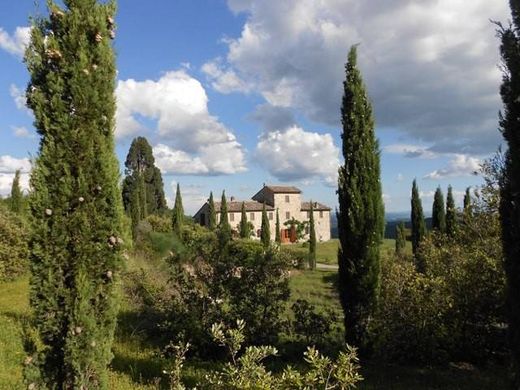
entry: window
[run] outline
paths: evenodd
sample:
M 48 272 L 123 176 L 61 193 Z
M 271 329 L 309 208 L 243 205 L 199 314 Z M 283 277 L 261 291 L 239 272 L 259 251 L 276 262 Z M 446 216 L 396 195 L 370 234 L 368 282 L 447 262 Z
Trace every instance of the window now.
M 320 211 L 319 216 L 321 218 L 323 218 L 323 211 Z
M 273 212 L 270 212 L 269 215 L 269 220 L 273 220 Z
M 290 196 L 288 195 L 285 196 L 285 201 L 286 203 L 290 203 Z
M 290 213 L 288 210 L 286 213 L 286 220 L 290 219 Z
M 252 211 L 250 214 L 250 220 L 253 221 L 255 220 L 254 215 L 254 214 Z
M 230 222 L 234 222 L 234 213 L 229 213 L 229 216 Z

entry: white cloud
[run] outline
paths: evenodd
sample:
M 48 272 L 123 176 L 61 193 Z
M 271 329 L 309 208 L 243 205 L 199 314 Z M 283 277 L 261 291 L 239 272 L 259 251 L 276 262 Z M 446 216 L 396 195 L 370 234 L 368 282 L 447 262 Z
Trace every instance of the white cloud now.
M 209 198 L 209 193 L 203 192 L 203 187 L 199 185 L 184 185 L 180 181 L 180 187 L 185 214 L 192 215 L 196 213 L 200 208 Z M 167 202 L 169 207 L 173 208 L 174 204 L 174 200 L 176 195 L 176 191 L 177 181 L 172 181 L 171 184 L 172 193 L 172 197 L 167 197 Z
M 30 172 L 31 168 L 31 164 L 29 158 L 23 158 L 19 159 L 8 155 L 2 155 L 0 158 L 0 173 L 7 174 L 14 174 L 17 170 L 21 170 L 22 173 L 26 173 Z
M 17 27 L 11 37 L 5 30 L 0 27 L 0 48 L 22 59 L 26 48 L 29 43 L 30 39 L 31 27 Z
M 16 126 L 12 126 L 12 129 L 13 133 L 16 137 L 25 138 L 34 138 L 34 136 L 26 127 L 22 126 L 18 127 Z
M 250 87 L 242 80 L 237 75 L 233 70 L 228 70 L 222 69 L 220 64 L 216 61 L 211 61 L 204 64 L 201 70 L 212 80 L 211 85 L 214 89 L 221 93 L 242 92 L 246 93 L 250 91 Z
M 393 154 L 399 154 L 405 157 L 411 158 L 434 159 L 440 156 L 439 155 L 422 146 L 407 144 L 392 144 L 384 147 L 382 151 Z
M 12 185 L 15 175 L 14 173 L 0 173 L 0 196 L 6 196 L 10 195 Z M 29 189 L 29 173 L 22 173 L 20 176 L 20 186 L 23 191 L 27 192 Z
M 19 110 L 23 110 L 28 112 L 30 111 L 27 106 L 27 102 L 25 92 L 14 84 L 10 84 L 10 94 L 14 101 L 16 106 Z
M 149 131 L 139 117 L 157 122 L 155 133 L 161 142 L 157 150 L 164 172 L 192 174 L 229 174 L 246 170 L 243 149 L 232 132 L 208 111 L 208 97 L 201 83 L 187 74 L 185 69 L 181 70 L 168 72 L 157 81 L 152 80 L 138 81 L 133 80 L 119 81 L 116 92 L 118 102 L 116 136 L 120 138 L 133 136 Z
M 428 179 L 436 180 L 448 178 L 465 176 L 469 176 L 479 172 L 480 170 L 481 161 L 479 159 L 465 155 L 456 155 L 449 163 L 446 167 L 436 170 L 428 174 L 423 178 Z
M 270 105 L 295 108 L 312 120 L 337 126 L 347 52 L 352 44 L 361 43 L 359 50 L 359 63 L 373 100 L 378 126 L 397 128 L 406 132 L 414 138 L 432 144 L 432 150 L 455 153 L 487 152 L 496 149 L 500 136 L 496 130 L 497 112 L 500 106 L 498 87 L 500 80 L 497 38 L 490 20 L 505 20 L 509 18 L 507 2 L 491 2 L 487 0 L 431 0 L 417 1 L 403 0 L 381 1 L 327 0 L 297 0 L 275 1 L 253 0 L 228 0 L 228 6 L 234 13 L 245 12 L 246 21 L 239 37 L 226 40 L 228 52 L 218 71 L 207 73 L 217 85 L 231 73 L 242 82 L 236 90 L 243 90 L 243 83 L 263 96 Z M 233 84 L 223 82 L 228 88 Z
M 335 185 L 337 181 L 337 173 L 339 165 L 339 151 L 334 143 L 331 135 L 308 132 L 297 126 L 293 126 L 283 131 L 276 131 L 263 134 L 259 140 L 256 151 L 257 159 L 272 175 L 281 180 L 298 180 L 318 177 L 324 180 L 325 184 Z

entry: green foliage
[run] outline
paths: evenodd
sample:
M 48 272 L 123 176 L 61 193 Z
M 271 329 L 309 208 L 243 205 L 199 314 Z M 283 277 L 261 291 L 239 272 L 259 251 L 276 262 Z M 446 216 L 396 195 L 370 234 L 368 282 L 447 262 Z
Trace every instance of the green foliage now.
M 267 216 L 266 208 L 264 202 L 262 211 L 261 232 L 261 241 L 264 247 L 267 248 L 270 246 L 270 227 L 269 220 Z
M 404 253 L 406 246 L 406 233 L 405 226 L 404 222 L 401 221 L 397 226 L 396 224 L 396 234 L 395 249 L 395 253 L 398 257 L 402 257 Z
M 449 185 L 448 190 L 446 208 L 446 232 L 449 238 L 453 238 L 457 229 L 457 210 L 456 210 L 452 187 L 453 186 Z
M 111 38 L 114 33 L 115 4 L 88 0 L 65 1 L 66 8 L 62 9 L 54 1 L 49 1 L 49 17 L 37 18 L 33 23 L 30 43 L 26 53 L 26 62 L 31 77 L 27 92 L 27 102 L 34 114 L 36 130 L 40 136 L 39 152 L 32 169 L 30 207 L 32 216 L 31 259 L 31 287 L 30 300 L 33 316 L 33 338 L 26 340 L 26 351 L 29 355 L 24 373 L 27 386 L 36 388 L 107 389 L 107 366 L 112 358 L 111 348 L 118 309 L 117 287 L 122 265 L 122 237 L 125 233 L 122 220 L 123 210 L 118 182 L 119 168 L 114 151 L 115 78 L 116 68 Z
M 513 361 L 516 388 L 520 388 L 520 298 L 520 246 L 520 107 L 517 100 L 520 93 L 520 4 L 516 1 L 510 1 L 512 16 L 512 23 L 506 29 L 499 24 L 498 34 L 501 39 L 500 51 L 502 60 L 503 77 L 500 92 L 503 103 L 503 110 L 500 114 L 500 129 L 508 148 L 505 154 L 500 176 L 500 188 L 501 192 L 500 211 L 502 230 L 502 239 L 504 254 L 504 265 L 508 282 L 507 308 L 509 317 L 510 343 Z
M 335 312 L 329 309 L 323 312 L 318 312 L 314 305 L 303 299 L 298 299 L 291 307 L 294 315 L 294 319 L 291 324 L 293 332 L 304 339 L 305 343 L 308 345 L 316 345 L 323 343 L 324 339 L 328 336 L 337 320 Z
M 368 343 L 368 327 L 377 303 L 380 285 L 379 246 L 383 236 L 384 224 L 384 215 L 380 177 L 379 147 L 375 132 L 371 105 L 360 72 L 357 67 L 357 51 L 355 46 L 350 50 L 346 67 L 346 76 L 341 111 L 343 128 L 342 139 L 342 148 L 345 164 L 339 168 L 338 191 L 338 201 L 339 205 L 338 220 L 339 239 L 341 243 L 338 255 L 340 297 L 345 316 L 346 341 L 363 349 Z
M 314 270 L 316 267 L 316 235 L 315 228 L 314 213 L 313 202 L 311 201 L 310 211 L 309 228 L 309 268 Z
M 27 225 L 20 216 L 9 211 L 2 205 L 0 205 L 0 281 L 11 280 L 23 274 L 28 269 L 28 242 L 29 234 Z
M 303 239 L 305 235 L 305 231 L 308 224 L 308 222 L 306 221 L 302 221 L 296 220 L 293 216 L 291 219 L 284 222 L 284 226 L 288 227 L 291 230 L 295 229 L 294 230 L 296 234 L 296 240 L 297 242 Z
M 182 197 L 179 183 L 177 183 L 176 195 L 175 200 L 172 217 L 172 231 L 180 238 L 184 220 L 184 211 L 182 201 Z
M 241 212 L 241 219 L 239 227 L 239 233 L 240 237 L 246 239 L 251 237 L 252 231 L 252 224 L 248 221 L 247 220 L 247 216 L 244 202 L 242 203 Z
M 441 189 L 439 185 L 435 192 L 433 205 L 432 210 L 432 228 L 436 230 L 441 233 L 446 233 L 446 213 L 444 203 L 444 197 Z
M 281 231 L 279 215 L 279 211 L 277 208 L 276 212 L 275 235 L 275 242 L 276 244 L 281 245 Z
M 419 194 L 419 192 L 416 181 L 414 178 L 412 189 L 411 208 L 411 218 L 412 230 L 411 234 L 412 248 L 413 253 L 417 261 L 416 266 L 419 271 L 423 271 L 423 265 L 417 259 L 417 255 L 421 241 L 423 240 L 426 234 L 426 228 L 422 206 L 422 203 Z
M 472 213 L 470 212 L 471 206 L 471 200 L 470 187 L 467 187 L 465 193 L 463 203 L 463 210 L 465 215 Z
M 171 233 L 172 231 L 172 224 L 169 218 L 168 217 L 155 214 L 153 214 L 148 216 L 148 217 L 144 220 L 150 224 L 152 231 L 162 233 Z
M 287 257 L 287 262 L 291 264 L 295 268 L 303 270 L 308 266 L 308 249 L 300 246 L 297 246 L 290 244 L 286 245 L 282 245 L 280 250 L 280 254 Z
M 227 202 L 225 194 L 223 190 L 221 200 L 220 217 L 220 221 L 218 227 L 218 231 L 217 233 L 221 247 L 222 247 L 231 240 L 232 237 L 231 232 L 231 228 L 228 217 L 228 213 Z
M 213 194 L 214 193 L 210 192 L 209 203 L 209 223 L 208 228 L 211 230 L 215 230 L 216 226 L 216 212 L 214 202 Z
M 11 195 L 9 201 L 11 211 L 18 214 L 22 213 L 24 209 L 24 203 L 23 194 L 20 185 L 20 170 L 16 170 L 15 176 L 12 184 L 11 191 Z

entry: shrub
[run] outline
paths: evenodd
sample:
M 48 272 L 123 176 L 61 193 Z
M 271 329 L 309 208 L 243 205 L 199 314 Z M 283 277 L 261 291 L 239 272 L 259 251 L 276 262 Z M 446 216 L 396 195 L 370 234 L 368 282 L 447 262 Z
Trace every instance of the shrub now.
M 15 278 L 25 272 L 28 266 L 28 228 L 22 219 L 18 216 L 9 211 L 2 205 L 0 205 L 0 280 L 9 280 Z
M 170 233 L 172 232 L 172 228 L 171 219 L 169 216 L 160 215 L 152 214 L 154 215 L 149 215 L 145 220 L 149 223 L 152 229 L 152 231 L 162 233 Z
M 307 267 L 309 258 L 309 252 L 306 247 L 291 245 L 285 245 L 281 246 L 281 250 L 282 256 L 286 257 L 288 262 L 295 268 L 300 269 L 304 269 Z
M 331 310 L 324 312 L 318 312 L 315 307 L 307 301 L 299 298 L 291 307 L 294 314 L 294 319 L 292 322 L 292 329 L 294 333 L 304 339 L 307 345 L 317 345 L 323 342 L 324 338 L 330 333 L 337 320 L 336 314 Z

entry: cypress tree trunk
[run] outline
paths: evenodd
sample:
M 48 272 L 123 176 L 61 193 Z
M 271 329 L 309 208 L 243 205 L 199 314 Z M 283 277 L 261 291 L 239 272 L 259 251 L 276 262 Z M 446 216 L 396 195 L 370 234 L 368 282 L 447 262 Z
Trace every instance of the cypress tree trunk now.
M 20 185 L 20 170 L 16 170 L 14 179 L 12 185 L 11 189 L 11 193 L 9 203 L 10 209 L 13 213 L 20 214 L 23 210 L 23 201 L 24 203 L 22 191 Z
M 315 229 L 314 212 L 313 203 L 311 200 L 310 212 L 309 225 L 309 265 L 310 269 L 315 270 L 316 268 L 316 234 Z
M 107 389 L 107 366 L 112 358 L 111 347 L 118 309 L 117 286 L 122 263 L 121 246 L 123 207 L 118 183 L 119 169 L 113 141 L 115 102 L 114 91 L 116 70 L 111 38 L 114 32 L 115 3 L 100 3 L 95 0 L 63 0 L 67 9 L 61 9 L 50 0 L 50 19 L 37 19 L 33 25 L 31 40 L 26 59 L 31 78 L 27 93 L 28 106 L 34 111 L 36 129 L 41 137 L 39 153 L 32 170 L 30 206 L 32 217 L 30 301 L 35 323 L 34 337 L 26 340 L 27 359 L 24 374 L 28 388 L 49 389 Z
M 174 233 L 177 237 L 181 238 L 182 231 L 182 227 L 184 222 L 184 211 L 182 202 L 182 198 L 179 183 L 177 183 L 176 194 L 172 217 L 172 228 Z
M 406 241 L 405 228 L 404 222 L 400 222 L 396 227 L 396 234 L 395 251 L 396 255 L 400 257 L 403 256 L 406 245 Z
M 250 238 L 251 234 L 249 223 L 247 220 L 247 216 L 245 208 L 245 204 L 246 203 L 242 202 L 241 211 L 240 232 L 240 237 L 243 238 Z
M 501 53 L 504 69 L 502 86 L 500 92 L 504 106 L 503 111 L 500 115 L 500 126 L 504 139 L 507 143 L 508 149 L 505 155 L 505 163 L 501 187 L 500 217 L 501 215 L 503 249 L 505 257 L 504 264 L 507 280 L 507 305 L 509 321 L 509 344 L 511 349 L 514 375 L 514 389 L 520 388 L 520 102 L 518 98 L 520 94 L 520 2 L 511 0 L 510 5 L 514 24 L 508 28 L 500 27 L 499 34 L 501 38 Z
M 367 346 L 369 326 L 378 300 L 380 284 L 380 270 L 379 247 L 383 233 L 384 217 L 380 179 L 379 146 L 375 136 L 374 124 L 371 105 L 359 71 L 356 64 L 357 58 L 356 47 L 351 47 L 346 67 L 346 76 L 341 110 L 343 129 L 342 137 L 344 165 L 339 167 L 338 192 L 339 209 L 338 216 L 338 223 L 340 246 L 338 255 L 339 273 L 339 289 L 341 302 L 345 317 L 346 341 L 363 349 Z
M 270 244 L 270 228 L 266 210 L 265 204 L 264 202 L 262 212 L 261 233 L 261 241 L 264 247 L 268 248 Z
M 209 202 L 209 226 L 208 226 L 210 230 L 215 230 L 216 226 L 216 213 L 213 195 L 211 191 L 210 193 Z
M 444 203 L 444 199 L 442 191 L 440 187 L 438 187 L 435 192 L 433 205 L 432 210 L 432 228 L 436 230 L 441 233 L 446 233 L 446 215 Z
M 425 221 L 422 207 L 422 203 L 419 194 L 419 192 L 416 181 L 414 179 L 412 188 L 411 209 L 412 238 L 411 236 L 413 255 L 415 256 L 417 268 L 420 272 L 424 272 L 424 264 L 419 264 L 418 257 L 418 251 L 420 243 L 423 239 L 426 233 Z
M 455 202 L 454 200 L 452 187 L 451 184 L 448 188 L 447 200 L 446 209 L 447 210 L 446 215 L 446 232 L 449 237 L 453 238 L 455 234 L 457 227 L 457 220 Z
M 277 208 L 276 213 L 276 219 L 275 230 L 276 228 L 275 237 L 275 241 L 277 244 L 281 244 L 281 229 L 280 225 L 279 212 Z

